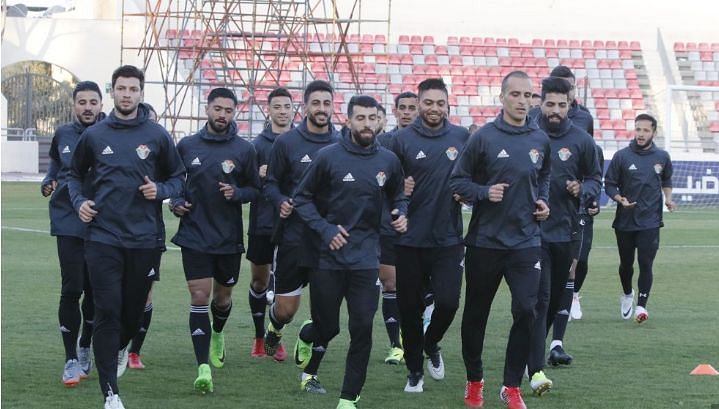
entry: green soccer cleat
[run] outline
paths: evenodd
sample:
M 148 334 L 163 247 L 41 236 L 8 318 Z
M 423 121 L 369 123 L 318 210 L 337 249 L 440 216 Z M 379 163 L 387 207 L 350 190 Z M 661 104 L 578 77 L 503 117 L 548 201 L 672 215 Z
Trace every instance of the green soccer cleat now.
M 312 324 L 312 320 L 307 320 L 302 323 L 300 328 L 294 350 L 294 354 L 295 362 L 296 366 L 302 369 L 306 368 L 308 364 L 312 354 L 312 343 L 306 342 L 300 338 L 299 334 L 306 325 Z
M 270 323 L 265 334 L 264 341 L 264 348 L 266 356 L 274 356 L 277 351 L 279 347 L 282 336 L 281 332 L 276 330 L 271 323 Z
M 392 347 L 384 361 L 387 364 L 395 365 L 399 365 L 403 361 L 404 357 L 404 352 L 402 348 L 396 347 Z
M 535 395 L 540 396 L 547 392 L 551 390 L 553 383 L 549 378 L 548 379 L 542 370 L 532 375 L 530 385 Z
M 301 381 L 300 389 L 305 392 L 313 394 L 326 394 L 326 391 L 319 381 L 316 375 L 311 375 Z
M 224 334 L 221 332 L 215 332 L 214 329 L 211 332 L 209 356 L 210 363 L 216 368 L 221 368 L 224 366 L 225 356 L 225 349 Z
M 354 401 L 345 399 L 340 399 L 336 409 L 354 409 L 358 406 L 356 405 L 360 398 L 359 395 Z
M 206 364 L 201 364 L 198 368 L 198 376 L 194 382 L 194 388 L 198 391 L 204 395 L 209 392 L 213 392 L 214 388 L 212 378 L 210 365 Z

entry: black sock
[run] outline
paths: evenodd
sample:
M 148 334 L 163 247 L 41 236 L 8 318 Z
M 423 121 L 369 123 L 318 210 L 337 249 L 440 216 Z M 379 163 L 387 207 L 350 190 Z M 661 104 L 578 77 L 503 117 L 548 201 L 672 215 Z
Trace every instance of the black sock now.
M 265 312 L 267 304 L 266 295 L 267 293 L 267 289 L 257 292 L 250 286 L 249 293 L 249 303 L 255 330 L 255 338 L 260 338 L 264 336 L 264 330 Z
M 553 340 L 557 340 L 562 341 L 564 337 L 566 330 L 574 292 L 574 280 L 569 279 L 560 297 L 558 309 L 553 321 Z
M 209 307 L 206 305 L 191 305 L 189 320 L 190 331 L 196 358 L 198 365 L 208 363 L 209 359 L 210 329 L 211 331 L 209 316 Z
M 144 342 L 147 332 L 149 329 L 152 317 L 153 311 L 153 304 L 151 303 L 145 306 L 145 310 L 143 316 L 143 320 L 137 334 L 133 339 L 130 347 L 128 352 L 139 354 Z
M 274 304 L 269 307 L 270 310 L 269 317 L 270 322 L 276 331 L 280 331 L 284 328 L 285 324 L 285 323 L 278 322 L 280 321 L 275 317 L 274 308 Z
M 307 374 L 313 375 L 317 375 L 320 364 L 326 351 L 327 345 L 315 345 L 312 349 L 312 354 L 310 359 L 306 367 L 303 372 Z
M 61 295 L 58 313 L 60 328 L 66 356 L 66 361 L 72 359 L 77 359 L 76 344 L 81 322 L 81 314 L 79 306 L 79 296 L 71 295 Z
M 303 341 L 309 343 L 314 343 L 314 342 L 316 338 L 316 333 L 314 325 L 311 322 L 310 324 L 303 326 L 300 331 L 298 337 Z
M 649 290 L 643 291 L 641 285 L 639 285 L 639 292 L 638 296 L 637 305 L 646 308 L 649 296 Z
M 213 300 L 210 306 L 213 318 L 212 323 L 212 327 L 215 332 L 222 332 L 223 328 L 230 314 L 232 307 L 232 302 L 227 306 L 223 309 L 217 306 Z
M 81 306 L 83 321 L 79 343 L 79 347 L 88 348 L 91 344 L 94 320 L 94 302 L 92 298 L 92 294 L 86 290 Z
M 399 313 L 396 295 L 396 291 L 383 291 L 382 296 L 382 312 L 384 321 L 391 346 L 401 348 L 400 337 L 400 332 Z

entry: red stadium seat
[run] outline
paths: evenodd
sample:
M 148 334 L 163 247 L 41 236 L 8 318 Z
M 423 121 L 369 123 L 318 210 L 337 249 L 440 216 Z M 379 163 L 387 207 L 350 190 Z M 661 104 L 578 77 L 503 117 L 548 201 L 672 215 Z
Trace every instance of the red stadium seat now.
M 581 48 L 579 40 L 570 40 L 569 43 L 569 48 L 574 49 L 579 49 Z
M 709 128 L 710 132 L 715 133 L 719 133 L 719 121 L 712 121 Z
M 457 37 L 455 36 L 449 36 L 447 40 L 447 45 L 459 45 L 459 41 Z
M 590 90 L 592 98 L 605 98 L 605 90 L 600 88 L 591 88 Z
M 423 50 L 421 45 L 412 45 L 410 48 L 410 54 L 415 55 L 421 55 L 423 54 Z
M 494 40 L 496 45 L 499 46 L 505 46 L 508 44 L 507 39 L 502 38 L 498 38 Z M 487 44 L 486 37 L 485 39 L 485 44 Z
M 374 36 L 374 42 L 378 44 L 386 44 L 387 42 L 386 36 L 381 34 L 378 34 Z
M 617 49 L 617 45 L 616 41 L 610 40 L 605 42 L 605 48 L 610 49 Z
M 630 44 L 630 49 L 634 51 L 641 51 L 641 45 L 639 41 L 631 41 Z
M 425 64 L 428 65 L 437 65 L 438 63 L 437 56 L 433 55 L 429 55 L 425 56 Z
M 462 58 L 457 56 L 454 56 L 450 57 L 450 65 L 458 66 L 462 66 L 463 65 Z
M 418 35 L 412 35 L 410 39 L 410 44 L 413 45 L 422 45 L 422 36 Z
M 474 37 L 473 40 L 473 44 L 476 44 L 475 40 L 478 39 L 479 39 L 480 43 L 479 41 L 480 46 L 481 44 L 495 46 L 498 44 L 493 37 L 486 37 L 483 39 L 476 37 Z
M 698 50 L 697 45 L 696 43 L 692 42 L 688 42 L 685 44 L 687 52 L 688 51 L 694 51 Z
M 410 44 L 410 37 L 407 35 L 400 35 L 398 41 L 399 44 Z
M 423 44 L 428 45 L 433 45 L 435 44 L 434 37 L 432 36 L 427 35 L 423 37 L 422 42 Z
M 520 44 L 518 39 L 514 38 L 510 38 L 509 40 L 508 38 L 508 42 L 507 44 L 511 47 L 519 47 Z
M 634 111 L 632 110 L 622 110 L 622 119 L 627 120 L 633 120 L 635 117 Z
M 581 43 L 581 48 L 584 50 L 593 50 L 594 48 L 592 44 L 591 40 L 582 40 Z
M 554 40 L 552 39 L 545 39 L 544 42 L 544 47 L 547 48 L 556 48 L 556 45 Z
M 165 33 L 165 38 L 169 40 L 173 40 L 178 38 L 178 31 L 175 29 L 168 29 Z
M 641 110 L 645 109 L 645 105 L 643 99 L 632 99 L 632 109 L 637 110 Z
M 464 45 L 471 45 L 474 43 L 473 39 L 467 36 L 462 36 L 459 39 L 459 43 L 457 44 L 461 46 Z
M 465 56 L 472 56 L 475 48 L 471 46 L 460 46 L 459 53 L 460 55 Z
M 435 54 L 438 55 L 448 55 L 448 50 L 447 46 L 442 45 L 439 45 L 435 46 Z
M 596 111 L 597 115 L 597 119 L 602 120 L 606 120 L 610 119 L 610 114 L 608 109 L 597 109 Z

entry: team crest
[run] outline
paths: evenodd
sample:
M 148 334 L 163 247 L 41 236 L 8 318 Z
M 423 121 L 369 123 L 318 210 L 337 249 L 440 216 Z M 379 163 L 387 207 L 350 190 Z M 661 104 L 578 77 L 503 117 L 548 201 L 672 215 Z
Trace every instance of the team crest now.
M 538 150 L 536 149 L 532 149 L 529 151 L 529 155 L 531 160 L 533 164 L 537 164 L 538 161 L 540 157 L 540 154 Z
M 233 161 L 228 159 L 229 160 L 224 160 L 222 163 L 222 168 L 224 173 L 228 174 L 232 172 L 235 168 L 235 165 Z
M 376 179 L 380 187 L 384 186 L 384 185 L 386 181 L 386 176 L 385 172 L 381 171 L 380 170 L 376 176 Z
M 654 169 L 656 174 L 661 174 L 663 170 L 663 166 L 662 165 L 657 163 L 657 164 L 654 165 Z
M 559 157 L 562 161 L 566 161 L 572 156 L 572 152 L 567 148 L 563 148 L 558 151 L 558 155 Z
M 446 154 L 450 161 L 454 161 L 457 157 L 458 155 L 458 151 L 455 147 L 451 146 L 446 150 Z
M 136 148 L 136 152 L 139 158 L 143 160 L 145 160 L 149 155 L 151 151 L 147 145 L 143 144 L 141 144 Z

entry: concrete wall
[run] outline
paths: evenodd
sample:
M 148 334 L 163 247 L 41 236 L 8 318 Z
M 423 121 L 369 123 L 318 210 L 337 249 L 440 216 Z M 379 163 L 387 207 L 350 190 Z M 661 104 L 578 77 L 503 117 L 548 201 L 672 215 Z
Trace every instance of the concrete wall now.
M 39 147 L 37 141 L 10 141 L 2 140 L 1 151 L 2 166 L 1 169 L 2 173 L 8 172 L 31 173 L 35 174 L 39 172 L 39 160 L 38 151 Z

